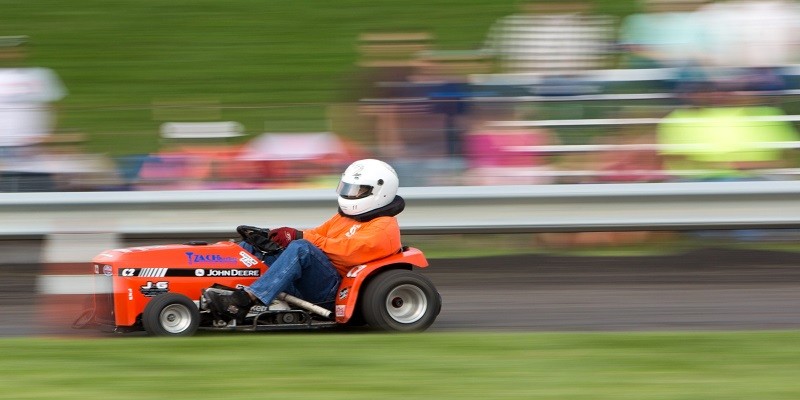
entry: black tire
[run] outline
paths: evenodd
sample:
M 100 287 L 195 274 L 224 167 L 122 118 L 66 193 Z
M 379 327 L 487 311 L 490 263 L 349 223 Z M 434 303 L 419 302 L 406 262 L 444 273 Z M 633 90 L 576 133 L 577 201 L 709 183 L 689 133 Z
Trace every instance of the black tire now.
M 142 323 L 145 330 L 148 334 L 155 336 L 191 336 L 198 330 L 200 319 L 200 313 L 195 303 L 190 299 L 184 295 L 175 293 L 165 293 L 157 296 L 151 299 L 144 309 L 142 316 Z
M 441 310 L 441 297 L 432 282 L 426 277 L 416 272 L 405 270 L 391 270 L 380 274 L 369 282 L 360 300 L 362 314 L 366 322 L 371 328 L 384 331 L 407 332 L 414 332 L 423 331 L 432 325 Z

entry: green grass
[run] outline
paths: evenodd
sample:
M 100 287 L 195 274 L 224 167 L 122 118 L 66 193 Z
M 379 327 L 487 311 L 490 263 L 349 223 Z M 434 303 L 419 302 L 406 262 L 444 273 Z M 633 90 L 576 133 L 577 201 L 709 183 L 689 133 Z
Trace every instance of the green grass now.
M 183 339 L 134 338 L 97 340 L 72 339 L 7 339 L 0 342 L 0 398 L 29 399 L 128 399 L 269 398 L 292 399 L 619 399 L 796 399 L 800 393 L 800 362 L 800 332 L 738 332 L 734 333 L 430 333 L 418 335 L 318 334 L 285 334 L 207 335 Z
M 250 135 L 265 131 L 308 131 L 328 128 L 326 105 L 347 99 L 348 76 L 353 75 L 358 57 L 356 44 L 359 33 L 378 31 L 427 31 L 435 35 L 434 47 L 446 50 L 480 48 L 493 21 L 518 10 L 518 0 L 336 0 L 257 1 L 253 0 L 135 0 L 104 1 L 0 0 L 0 35 L 29 35 L 32 43 L 29 64 L 52 68 L 63 80 L 70 94 L 60 103 L 59 128 L 88 133 L 92 150 L 123 154 L 146 152 L 158 148 L 157 126 L 171 115 L 162 113 L 163 104 L 215 103 L 216 110 L 198 115 L 202 118 L 242 121 Z M 634 9 L 635 1 L 598 1 L 598 10 L 622 15 Z

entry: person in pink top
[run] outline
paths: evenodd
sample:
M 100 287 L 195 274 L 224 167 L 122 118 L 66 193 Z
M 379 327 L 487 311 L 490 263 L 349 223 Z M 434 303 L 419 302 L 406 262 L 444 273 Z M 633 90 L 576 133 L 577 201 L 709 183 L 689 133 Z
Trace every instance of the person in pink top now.
M 507 127 L 497 123 L 512 120 L 510 110 L 498 109 L 479 112 L 471 130 L 465 139 L 465 153 L 468 169 L 467 174 L 468 184 L 489 185 L 543 184 L 552 182 L 551 162 L 549 154 L 535 149 L 540 146 L 557 144 L 557 141 L 550 131 L 541 128 Z

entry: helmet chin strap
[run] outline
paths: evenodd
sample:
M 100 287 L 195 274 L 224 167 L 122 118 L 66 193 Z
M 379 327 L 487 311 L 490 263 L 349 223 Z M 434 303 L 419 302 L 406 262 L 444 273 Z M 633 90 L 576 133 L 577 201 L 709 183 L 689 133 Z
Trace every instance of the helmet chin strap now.
M 404 210 L 405 202 L 401 196 L 397 195 L 390 203 L 385 206 L 356 215 L 347 215 L 339 208 L 338 210 L 339 214 L 345 217 L 353 219 L 359 222 L 366 222 L 379 217 L 390 216 L 396 216 Z

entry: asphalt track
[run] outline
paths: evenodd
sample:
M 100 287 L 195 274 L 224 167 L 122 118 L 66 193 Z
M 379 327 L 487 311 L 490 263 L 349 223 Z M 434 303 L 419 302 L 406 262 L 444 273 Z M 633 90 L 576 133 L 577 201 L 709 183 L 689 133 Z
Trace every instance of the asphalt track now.
M 707 249 L 678 255 L 662 257 L 562 257 L 535 255 L 464 259 L 431 260 L 431 267 L 421 271 L 435 282 L 443 298 L 442 311 L 431 331 L 657 331 L 800 329 L 800 254 L 775 252 Z M 0 337 L 42 335 L 39 307 L 43 301 L 36 293 L 37 274 L 41 272 L 41 265 L 5 261 L 0 266 Z
M 523 256 L 462 260 L 435 260 L 427 275 L 434 281 L 443 297 L 443 310 L 435 325 L 434 330 L 568 331 L 652 331 L 800 329 L 800 254 L 793 253 L 707 249 L 678 255 L 662 257 L 603 257 L 599 258 Z

